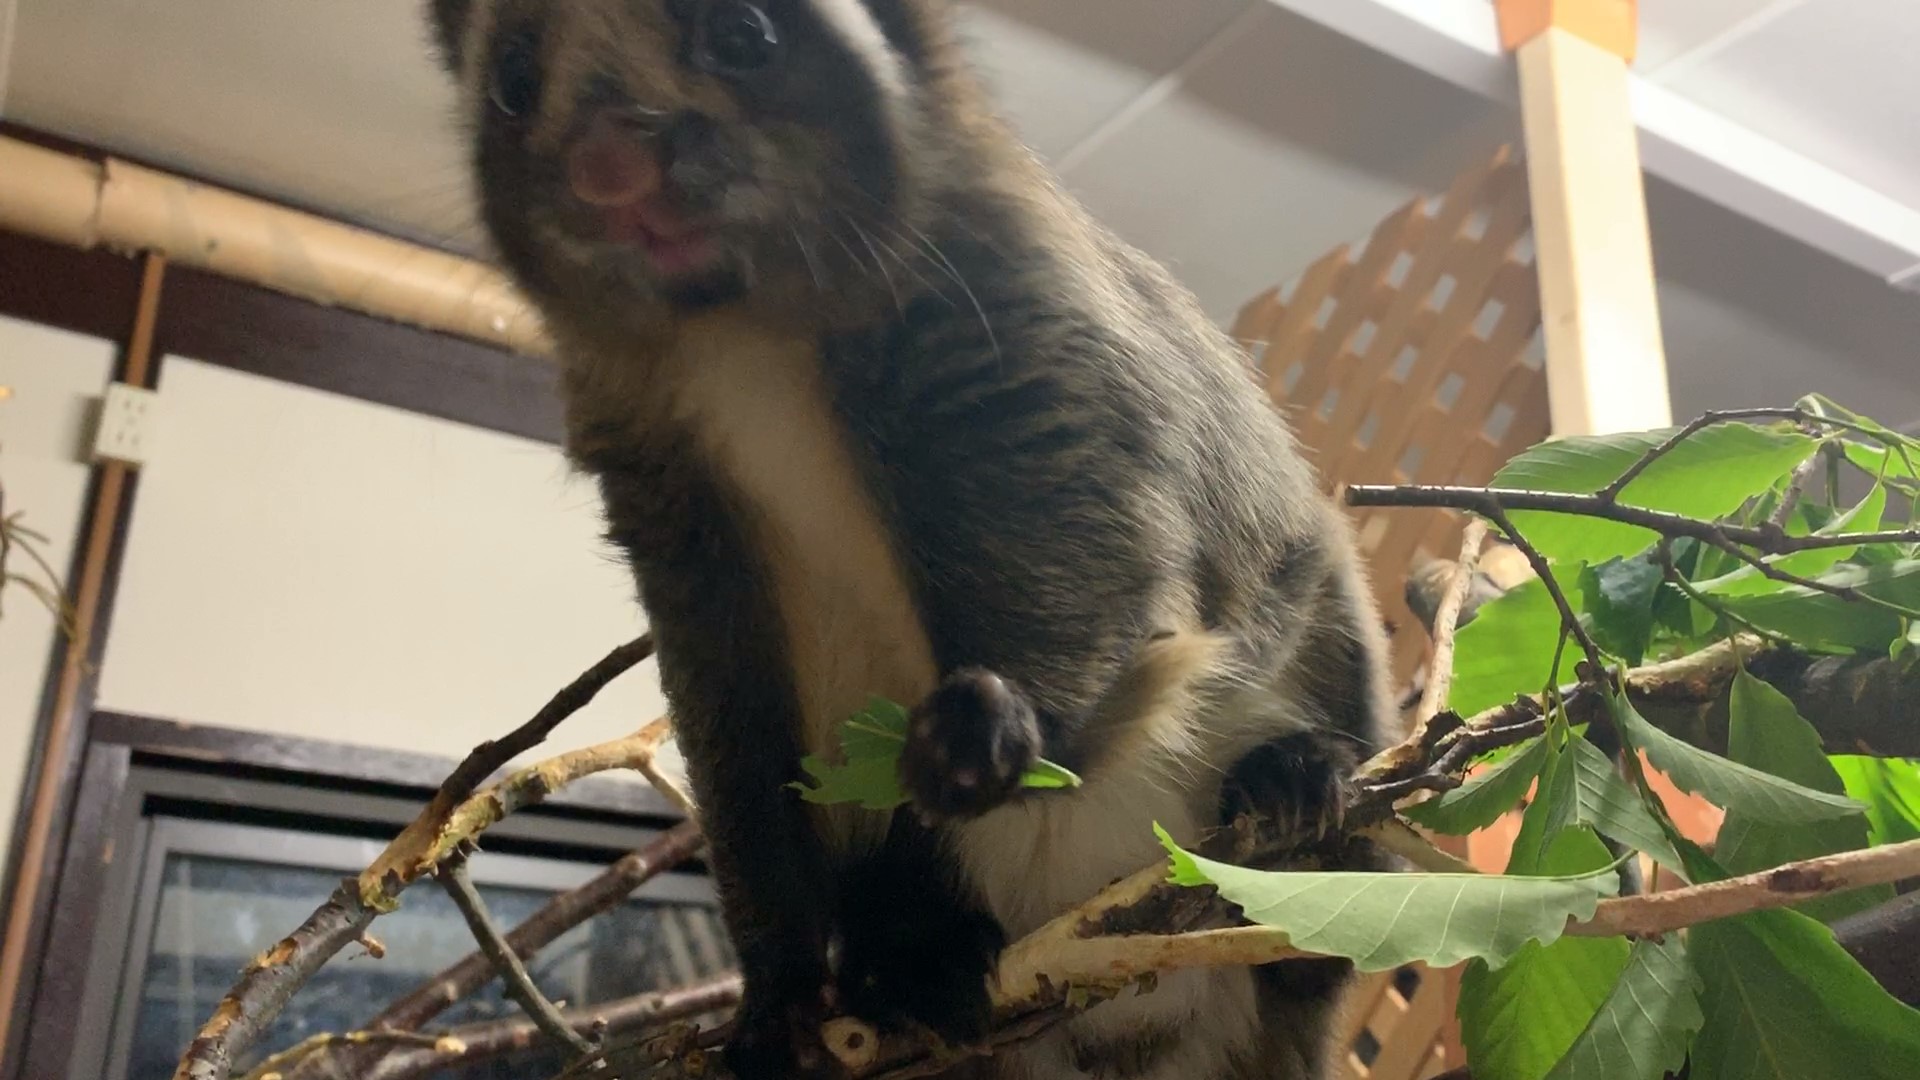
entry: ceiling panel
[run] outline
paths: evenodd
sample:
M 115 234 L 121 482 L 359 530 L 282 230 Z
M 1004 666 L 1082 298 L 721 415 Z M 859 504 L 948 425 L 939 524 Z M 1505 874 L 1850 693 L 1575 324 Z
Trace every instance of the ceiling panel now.
M 1912 0 L 1815 0 L 1795 7 L 1666 82 L 1675 91 L 1909 205 L 1920 206 L 1920 85 L 1913 66 L 1920 60 L 1920 4 Z
M 1289 278 L 1308 261 L 1337 244 L 1364 237 L 1379 219 L 1416 193 L 1443 188 L 1460 169 L 1477 163 L 1513 134 L 1511 117 L 1481 99 L 1386 58 L 1318 25 L 1276 8 L 1192 77 L 1183 89 L 1091 152 L 1067 179 L 1099 217 L 1122 226 L 1127 238 L 1169 263 L 1217 318 L 1226 318 L 1257 291 Z
M 1266 0 L 1179 0 L 1179 18 L 1170 18 L 1168 0 L 1097 0 L 1097 7 L 1084 0 L 982 0 L 967 7 L 964 19 L 969 42 L 985 77 L 1026 140 L 1046 158 L 1058 158 L 1221 31 L 1240 11 Z

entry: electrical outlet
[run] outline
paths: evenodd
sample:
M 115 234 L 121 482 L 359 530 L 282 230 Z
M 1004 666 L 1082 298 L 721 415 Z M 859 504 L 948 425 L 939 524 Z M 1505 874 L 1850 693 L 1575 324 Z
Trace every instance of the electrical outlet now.
M 149 460 L 158 419 L 158 395 L 154 391 L 120 382 L 109 383 L 102 401 L 93 449 L 94 461 L 113 461 L 136 467 L 146 464 Z

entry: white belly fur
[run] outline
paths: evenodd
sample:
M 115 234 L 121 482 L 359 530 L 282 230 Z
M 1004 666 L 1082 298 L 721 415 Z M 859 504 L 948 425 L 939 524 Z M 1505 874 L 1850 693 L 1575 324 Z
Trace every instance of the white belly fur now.
M 931 652 L 905 577 L 827 400 L 814 350 L 793 337 L 732 319 L 717 319 L 685 334 L 678 411 L 692 419 L 756 518 L 751 526 L 773 582 L 787 637 L 804 727 L 804 741 L 811 752 L 838 756 L 838 726 L 877 694 L 910 706 L 930 693 L 938 681 Z M 868 811 L 837 808 L 821 815 L 832 842 L 857 848 L 873 842 L 883 833 L 884 819 Z
M 937 684 L 937 669 L 902 569 L 827 400 L 815 352 L 790 336 L 719 318 L 684 335 L 676 412 L 693 421 L 757 518 L 752 527 L 770 571 L 786 631 L 810 751 L 837 754 L 837 726 L 876 693 L 907 704 L 921 700 Z M 1012 940 L 1162 855 L 1152 833 L 1156 821 L 1183 842 L 1195 842 L 1199 828 L 1191 787 L 1211 788 L 1207 778 L 1163 772 L 1169 758 L 1146 754 L 1132 766 L 1108 767 L 1075 794 L 1004 807 L 954 831 L 955 848 L 970 879 Z M 1198 1080 L 1219 1071 L 1231 1048 L 1247 1045 L 1255 1026 L 1252 980 L 1246 971 L 1172 973 L 1153 992 L 1108 1003 L 1068 1026 L 1075 1035 L 1127 1031 L 1146 1021 L 1173 1022 L 1193 1036 L 1169 1067 L 1139 1080 Z M 878 842 L 885 818 L 852 808 L 822 815 L 830 840 L 845 851 Z M 1034 1080 L 1073 1077 L 1065 1035 L 1039 1041 L 1016 1055 L 1016 1064 Z

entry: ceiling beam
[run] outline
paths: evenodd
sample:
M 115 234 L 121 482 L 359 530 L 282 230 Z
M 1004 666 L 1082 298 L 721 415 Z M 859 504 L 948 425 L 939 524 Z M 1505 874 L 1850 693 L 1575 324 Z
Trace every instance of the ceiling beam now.
M 1920 290 L 1920 209 L 1903 204 L 1811 158 L 1694 103 L 1643 76 L 1632 75 L 1629 87 L 1645 170 L 1901 287 Z M 1464 89 L 1509 104 L 1515 103 L 1517 83 L 1511 59 L 1501 48 L 1494 6 L 1486 0 L 1266 0 Z

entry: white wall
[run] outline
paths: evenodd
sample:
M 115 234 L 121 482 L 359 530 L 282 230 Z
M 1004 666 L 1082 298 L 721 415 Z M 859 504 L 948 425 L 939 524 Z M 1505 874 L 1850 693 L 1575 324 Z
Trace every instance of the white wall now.
M 551 693 L 644 626 L 626 573 L 602 541 L 595 495 L 549 446 L 171 356 L 161 368 L 162 426 L 154 459 L 143 471 L 100 687 L 100 707 L 179 720 L 455 757 L 527 718 Z M 625 734 L 663 712 L 651 662 L 618 681 L 560 732 L 542 753 Z
M 0 404 L 0 484 L 5 484 L 6 514 L 22 513 L 21 524 L 47 535 L 49 542 L 41 551 L 63 576 L 69 568 L 89 478 L 82 448 L 91 431 L 93 404 L 111 373 L 115 347 L 104 341 L 0 316 L 0 385 L 11 388 L 11 396 Z M 0 863 L 11 845 L 22 780 L 57 627 L 54 617 L 25 590 L 11 585 L 0 598 L 0 768 Z M 22 552 L 8 560 L 11 572 L 39 574 Z

